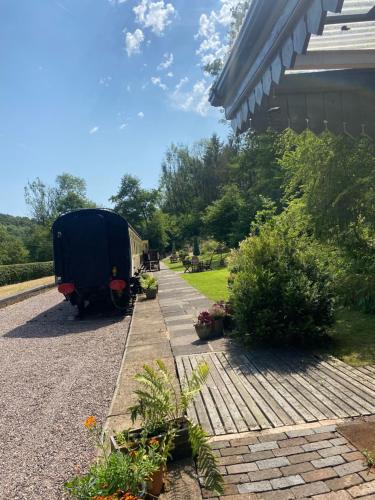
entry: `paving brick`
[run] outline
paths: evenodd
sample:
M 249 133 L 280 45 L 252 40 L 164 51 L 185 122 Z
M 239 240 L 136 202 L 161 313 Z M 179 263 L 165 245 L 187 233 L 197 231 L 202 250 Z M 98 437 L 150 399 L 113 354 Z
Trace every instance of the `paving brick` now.
M 301 437 L 310 435 L 314 434 L 314 430 L 312 429 L 306 428 L 304 429 L 297 429 L 285 432 L 289 438 Z
M 292 446 L 294 447 L 289 447 L 281 448 L 273 450 L 273 452 L 276 457 L 281 456 L 295 455 L 296 454 L 303 453 L 304 451 L 302 447 L 300 446 Z
M 230 474 L 226 476 L 225 477 L 224 479 L 225 483 L 230 484 L 237 484 L 247 482 L 249 481 L 249 477 L 247 473 L 243 473 L 245 474 Z
M 229 441 L 215 441 L 210 443 L 212 449 L 219 449 L 229 447 L 230 445 Z
M 225 496 L 221 496 L 220 499 L 227 500 L 258 500 L 257 495 L 254 493 L 249 493 L 247 494 L 238 494 Z
M 327 493 L 313 496 L 313 500 L 351 500 L 352 497 L 349 495 L 347 491 L 343 490 L 340 491 Z
M 238 489 L 239 493 L 244 493 L 261 492 L 268 491 L 272 490 L 272 487 L 270 481 L 257 481 L 259 482 L 254 482 L 246 483 L 239 485 L 238 484 Z
M 375 469 L 367 469 L 367 470 L 360 472 L 359 473 L 359 474 L 364 481 L 370 481 L 375 480 Z
M 346 445 L 340 445 L 342 446 L 338 446 L 319 450 L 318 453 L 324 458 L 331 456 L 338 455 L 342 455 L 345 460 L 344 452 L 345 453 L 349 453 L 350 451 L 349 447 Z
M 290 500 L 295 499 L 295 495 L 293 494 L 291 490 L 279 490 L 277 491 L 265 492 L 257 495 L 257 500 Z
M 298 486 L 296 486 L 291 489 L 297 498 L 310 497 L 314 495 L 316 495 L 329 492 L 329 490 L 325 483 L 321 481 L 316 482 Z
M 280 469 L 282 474 L 285 476 L 299 474 L 313 470 L 314 470 L 314 468 L 310 462 L 303 462 L 303 463 L 291 465 L 289 466 L 283 467 Z
M 223 490 L 224 488 L 223 495 L 229 495 L 236 494 L 238 493 L 238 489 L 236 485 L 234 484 L 225 484 Z
M 253 436 L 247 436 L 249 437 L 238 438 L 231 440 L 230 439 L 230 444 L 232 447 L 241 446 L 245 446 L 256 443 L 258 441 L 257 437 Z
M 348 491 L 352 496 L 354 498 L 363 497 L 361 496 L 368 495 L 375 495 L 375 481 L 370 481 L 372 482 L 368 482 L 355 486 L 351 487 Z
M 249 446 L 250 451 L 254 453 L 257 452 L 271 450 L 277 449 L 278 447 L 278 445 L 276 441 L 267 441 L 269 442 L 258 443 L 250 445 Z
M 244 459 L 244 461 L 248 462 L 252 462 L 265 459 L 274 457 L 274 454 L 272 450 L 265 450 L 267 451 L 263 451 L 252 453 L 248 453 L 243 455 Z
M 295 446 L 299 446 L 307 443 L 306 439 L 311 436 L 307 436 L 306 438 L 304 437 L 299 437 L 286 439 L 278 442 L 279 447 L 282 448 Z
M 340 466 L 335 467 L 335 470 L 340 477 L 345 475 L 362 471 L 366 469 L 366 465 L 363 460 L 358 460 L 356 461 L 350 462 L 343 465 L 338 465 Z
M 231 465 L 244 462 L 244 459 L 242 455 L 235 455 L 233 456 L 219 457 L 218 460 L 218 464 L 221 465 Z
M 302 474 L 303 479 L 308 483 L 316 481 L 320 481 L 330 479 L 336 477 L 337 477 L 337 473 L 335 472 L 333 468 L 329 467 L 321 469 L 315 470 L 313 470 Z
M 239 474 L 258 470 L 256 463 L 243 463 L 241 464 L 231 465 L 227 467 L 228 474 Z
M 310 452 L 308 453 L 304 453 L 296 455 L 292 455 L 288 457 L 289 460 L 291 464 L 296 464 L 298 463 L 307 462 L 321 458 L 319 454 L 316 452 Z
M 331 440 L 331 444 L 334 446 L 345 445 L 343 444 L 348 444 L 347 440 L 346 439 L 342 437 L 339 437 Z
M 267 434 L 259 436 L 259 438 L 258 438 L 260 442 L 275 441 L 285 440 L 287 437 L 285 433 L 275 433 L 271 434 Z
M 335 432 L 337 428 L 338 427 L 334 424 L 330 425 L 324 425 L 314 428 L 314 432 L 318 434 L 326 432 Z
M 335 455 L 330 457 L 317 459 L 318 460 L 312 460 L 311 462 L 315 468 L 322 468 L 332 466 L 339 466 L 339 465 L 344 463 L 345 462 L 343 458 L 339 455 Z M 355 472 L 357 471 L 353 471 L 351 472 Z
M 333 491 L 340 490 L 351 487 L 352 486 L 357 485 L 363 482 L 363 480 L 358 474 L 354 473 L 340 478 L 333 479 L 326 481 L 327 486 Z
M 287 476 L 279 478 L 273 479 L 270 481 L 273 488 L 274 489 L 283 489 L 302 484 L 306 483 L 300 475 L 290 475 L 292 476 Z
M 326 440 L 330 440 L 336 438 L 337 434 L 332 432 L 325 432 L 323 433 L 319 433 L 306 436 L 306 440 L 309 442 L 312 442 Z
M 332 447 L 332 444 L 327 440 L 322 440 L 324 441 L 320 441 L 308 443 L 302 446 L 303 450 L 306 452 L 314 451 L 326 448 L 328 448 Z
M 266 469 L 258 471 L 248 473 L 248 478 L 249 476 L 250 481 L 260 481 L 264 480 L 277 478 L 282 476 L 281 470 L 278 468 L 273 468 L 271 469 Z
M 342 455 L 345 460 L 349 462 L 352 461 L 360 460 L 364 460 L 364 457 L 362 453 L 358 451 L 351 451 L 353 452 L 343 453 Z
M 230 447 L 222 449 L 220 451 L 221 456 L 237 455 L 241 455 L 248 452 L 248 446 L 240 446 L 238 447 Z
M 278 467 L 282 467 L 285 466 L 290 465 L 288 458 L 284 457 L 278 457 L 276 458 L 272 458 L 264 460 L 257 461 L 256 464 L 259 468 L 260 470 Z

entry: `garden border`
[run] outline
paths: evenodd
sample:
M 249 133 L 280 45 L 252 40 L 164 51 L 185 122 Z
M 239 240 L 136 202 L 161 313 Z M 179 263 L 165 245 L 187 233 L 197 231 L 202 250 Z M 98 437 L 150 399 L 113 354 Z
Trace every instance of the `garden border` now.
M 12 295 L 6 296 L 0 299 L 0 309 L 4 308 L 8 306 L 22 301 L 39 294 L 44 292 L 55 287 L 56 286 L 55 282 L 50 284 L 37 286 L 19 293 Z

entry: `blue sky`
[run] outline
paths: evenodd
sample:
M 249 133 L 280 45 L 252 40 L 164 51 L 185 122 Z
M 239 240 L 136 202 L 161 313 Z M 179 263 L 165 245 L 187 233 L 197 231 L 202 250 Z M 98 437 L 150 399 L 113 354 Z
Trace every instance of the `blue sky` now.
M 108 197 L 115 193 L 123 173 L 130 173 L 139 177 L 147 188 L 157 184 L 163 156 L 170 142 L 190 144 L 215 132 L 225 138 L 230 127 L 219 123 L 220 113 L 208 106 L 207 99 L 210 78 L 202 72 L 201 64 L 225 52 L 225 33 L 228 27 L 230 8 L 237 0 L 0 0 L 0 168 L 1 172 L 0 213 L 27 215 L 22 189 L 27 181 L 39 177 L 50 185 L 59 173 L 66 171 L 86 178 L 89 197 L 100 204 L 109 206 Z

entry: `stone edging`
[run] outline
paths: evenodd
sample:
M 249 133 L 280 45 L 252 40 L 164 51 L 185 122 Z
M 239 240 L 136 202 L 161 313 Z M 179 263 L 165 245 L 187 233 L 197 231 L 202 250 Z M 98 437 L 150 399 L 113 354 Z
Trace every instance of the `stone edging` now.
M 8 306 L 9 305 L 17 303 L 27 299 L 35 295 L 42 293 L 47 290 L 56 287 L 55 283 L 50 283 L 52 284 L 42 285 L 38 286 L 13 295 L 7 296 L 0 299 L 0 309 Z

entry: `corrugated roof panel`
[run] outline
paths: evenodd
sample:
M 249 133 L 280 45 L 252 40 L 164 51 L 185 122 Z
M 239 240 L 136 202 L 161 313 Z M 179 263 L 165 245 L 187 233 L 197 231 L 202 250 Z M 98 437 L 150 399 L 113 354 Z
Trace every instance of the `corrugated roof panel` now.
M 360 14 L 367 13 L 371 8 L 375 6 L 374 0 L 345 0 L 342 9 L 341 14 L 343 15 Z M 328 13 L 328 16 L 334 15 L 338 15 L 333 13 Z
M 326 25 L 323 32 L 322 36 L 311 36 L 310 42 L 308 48 L 308 52 L 320 50 L 367 50 L 375 48 L 375 21 L 364 21 L 366 22 L 349 23 L 334 25 Z

